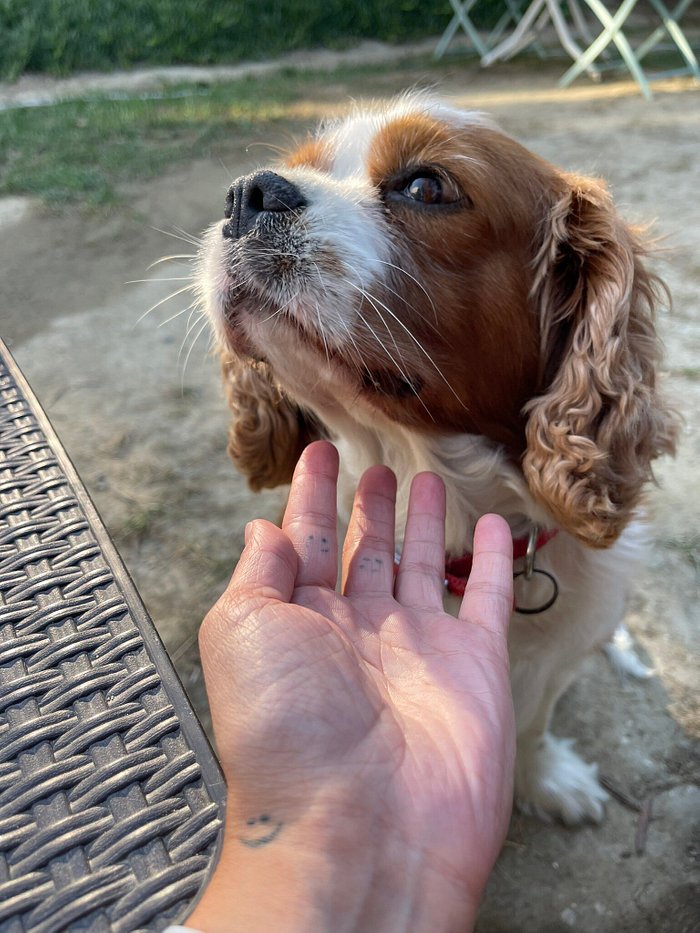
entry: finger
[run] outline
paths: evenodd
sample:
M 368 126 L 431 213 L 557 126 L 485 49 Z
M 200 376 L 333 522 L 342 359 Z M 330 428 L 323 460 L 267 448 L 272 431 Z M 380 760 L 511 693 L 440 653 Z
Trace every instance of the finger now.
M 224 594 L 228 601 L 239 596 L 268 598 L 288 602 L 291 598 L 295 585 L 298 567 L 298 557 L 289 539 L 282 530 L 275 525 L 265 520 L 257 520 L 250 523 L 246 528 L 244 549 Z
M 445 487 L 441 479 L 434 473 L 422 473 L 415 476 L 411 485 L 404 542 L 395 590 L 397 600 L 406 606 L 435 609 L 442 608 L 443 600 L 445 569 L 444 529 L 445 521 Z
M 337 519 L 336 495 L 339 460 L 336 448 L 325 440 L 311 444 L 305 449 L 296 467 L 282 524 L 282 528 L 291 541 L 299 559 L 296 586 L 314 585 L 335 588 L 338 569 Z
M 244 664 L 243 658 L 260 651 L 260 643 L 253 635 L 261 630 L 259 624 L 264 615 L 262 608 L 280 602 L 288 605 L 293 595 L 298 565 L 298 557 L 289 539 L 279 527 L 263 519 L 248 523 L 245 533 L 245 546 L 231 578 L 224 592 L 207 614 L 200 628 L 198 637 L 203 667 L 207 681 L 218 679 L 218 687 L 212 697 L 212 713 L 216 713 L 214 699 L 229 690 L 233 672 L 237 662 Z
M 502 517 L 491 514 L 482 517 L 477 523 L 474 538 L 472 567 L 459 614 L 460 618 L 477 624 L 506 638 L 513 602 L 512 554 L 513 548 L 510 528 Z
M 374 466 L 367 470 L 362 477 L 357 489 L 343 551 L 344 595 L 392 595 L 394 585 L 394 547 L 396 480 L 392 471 L 383 466 Z

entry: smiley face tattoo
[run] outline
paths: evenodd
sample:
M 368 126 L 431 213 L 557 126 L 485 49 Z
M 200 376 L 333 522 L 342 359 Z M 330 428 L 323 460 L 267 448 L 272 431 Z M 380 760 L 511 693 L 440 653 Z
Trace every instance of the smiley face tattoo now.
M 239 841 L 244 845 L 251 848 L 258 848 L 266 845 L 274 840 L 280 832 L 284 824 L 281 822 L 274 822 L 269 814 L 264 813 L 257 817 L 247 819 L 245 823 L 244 830 L 238 837 Z
M 323 554 L 329 554 L 331 550 L 330 541 L 327 537 L 322 536 L 318 537 L 313 534 L 309 534 L 306 538 L 306 546 L 307 556 L 311 555 L 313 552 L 317 551 Z

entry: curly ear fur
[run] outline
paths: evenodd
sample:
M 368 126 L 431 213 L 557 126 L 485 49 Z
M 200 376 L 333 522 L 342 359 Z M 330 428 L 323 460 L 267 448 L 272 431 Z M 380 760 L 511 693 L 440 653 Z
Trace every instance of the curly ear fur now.
M 644 247 L 639 234 L 625 225 L 615 213 L 608 191 L 601 183 L 564 175 L 567 190 L 549 214 L 546 233 L 536 261 L 535 293 L 540 315 L 544 393 L 527 404 L 527 447 L 522 468 L 533 494 L 565 529 L 590 546 L 609 547 L 624 529 L 640 499 L 643 485 L 652 478 L 651 461 L 661 454 L 674 452 L 678 419 L 658 395 L 656 369 L 661 353 L 653 322 L 655 307 L 667 290 L 661 281 L 643 267 Z
M 244 360 L 227 353 L 221 353 L 221 367 L 226 395 L 233 419 L 229 429 L 228 453 L 239 470 L 245 475 L 252 490 L 257 491 L 263 488 L 273 488 L 290 482 L 298 458 L 307 444 L 324 436 L 322 429 L 312 416 L 289 399 L 275 382 L 267 364 Z

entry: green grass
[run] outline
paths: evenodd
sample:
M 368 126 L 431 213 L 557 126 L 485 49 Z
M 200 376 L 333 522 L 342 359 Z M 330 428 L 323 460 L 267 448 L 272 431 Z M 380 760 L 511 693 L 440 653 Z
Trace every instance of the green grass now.
M 190 159 L 217 155 L 231 139 L 250 137 L 254 128 L 289 119 L 288 107 L 309 96 L 329 95 L 331 86 L 338 89 L 338 99 L 345 97 L 348 84 L 353 94 L 378 94 L 415 81 L 418 73 L 441 67 L 426 60 L 413 61 L 402 70 L 398 65 L 341 69 L 329 76 L 286 70 L 275 75 L 210 86 L 187 85 L 164 90 L 162 99 L 125 98 L 116 100 L 101 97 L 34 108 L 0 111 L 0 195 L 31 195 L 58 207 L 75 203 L 98 209 L 121 201 L 125 186 L 154 177 L 172 164 Z
M 138 64 L 215 63 L 267 58 L 292 49 L 345 46 L 363 38 L 399 42 L 440 35 L 453 14 L 447 0 L 431 5 L 418 0 L 302 0 L 269 0 L 253 3 L 248 0 L 121 0 L 0 0 L 0 78 L 12 78 L 27 71 L 67 74 L 77 70 L 106 70 Z M 501 9 L 500 0 L 480 0 L 473 16 L 478 21 L 497 19 Z
M 115 539 L 120 546 L 129 543 L 139 543 L 143 541 L 151 534 L 154 523 L 166 512 L 164 504 L 147 507 L 136 506 L 118 529 L 115 530 Z
M 700 381 L 700 368 L 690 367 L 685 367 L 673 370 L 673 373 L 694 382 Z
M 298 96 L 297 89 L 280 77 L 276 80 L 238 82 L 234 85 L 168 90 L 168 94 L 178 93 L 184 95 L 160 99 L 93 99 L 0 113 L 0 194 L 25 194 L 37 196 L 53 204 L 80 201 L 97 206 L 116 201 L 120 184 L 151 177 L 171 163 L 206 154 L 229 135 L 284 116 L 286 106 Z

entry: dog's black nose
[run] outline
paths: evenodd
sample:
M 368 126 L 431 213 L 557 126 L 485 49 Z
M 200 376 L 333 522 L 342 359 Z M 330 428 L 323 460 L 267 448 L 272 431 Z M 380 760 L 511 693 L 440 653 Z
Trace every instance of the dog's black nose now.
M 234 182 L 227 193 L 225 216 L 228 220 L 222 230 L 224 238 L 237 239 L 250 231 L 260 215 L 268 212 L 281 213 L 301 210 L 306 206 L 306 202 L 300 190 L 292 183 L 283 177 L 271 171 L 260 171 L 248 176 L 241 177 Z

